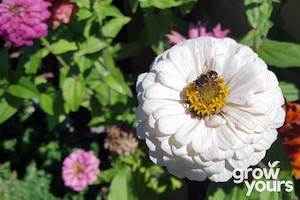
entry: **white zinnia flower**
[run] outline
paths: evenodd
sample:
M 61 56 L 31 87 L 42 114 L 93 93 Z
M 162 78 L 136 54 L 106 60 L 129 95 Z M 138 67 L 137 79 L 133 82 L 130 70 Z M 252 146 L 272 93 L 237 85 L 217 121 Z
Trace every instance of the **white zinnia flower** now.
M 159 165 L 166 166 L 169 172 L 180 178 L 186 177 L 191 180 L 201 181 L 207 179 L 218 182 L 230 180 L 234 168 L 247 168 L 251 165 L 255 165 L 264 158 L 266 151 L 277 138 L 277 129 L 284 123 L 285 112 L 282 107 L 284 100 L 275 74 L 267 69 L 267 65 L 248 47 L 237 43 L 233 40 L 228 38 L 220 39 L 209 37 L 201 37 L 196 39 L 187 40 L 174 46 L 156 58 L 148 73 L 144 73 L 139 76 L 137 82 L 137 89 L 139 104 L 137 111 L 138 126 L 137 131 L 139 138 L 145 139 L 148 146 L 151 160 Z

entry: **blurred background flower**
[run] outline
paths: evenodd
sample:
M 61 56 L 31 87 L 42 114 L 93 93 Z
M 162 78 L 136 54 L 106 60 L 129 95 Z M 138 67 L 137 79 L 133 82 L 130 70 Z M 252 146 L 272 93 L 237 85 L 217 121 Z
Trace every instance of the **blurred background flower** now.
M 104 144 L 104 147 L 112 152 L 116 153 L 120 155 L 129 155 L 135 152 L 135 151 L 138 146 L 138 142 L 136 138 L 132 132 L 125 131 L 124 128 L 119 127 L 115 125 L 108 128 L 107 128 L 106 132 L 106 136 Z
M 64 181 L 65 186 L 67 186 L 73 189 L 74 190 L 79 192 L 86 188 L 88 185 L 92 185 L 95 182 L 100 171 L 99 168 L 100 160 L 96 157 L 92 151 L 85 151 L 81 149 L 80 149 L 73 152 L 66 158 L 65 159 L 63 163 L 62 174 Z
M 279 130 L 283 139 L 283 142 L 288 153 L 289 158 L 290 158 L 293 169 L 293 174 L 295 178 L 296 179 L 300 179 L 300 104 L 297 102 L 287 102 L 285 107 L 287 112 L 286 117 L 285 124 Z
M 171 44 L 176 44 L 187 39 L 191 39 L 196 38 L 202 36 L 212 36 L 218 38 L 222 38 L 227 37 L 231 30 L 227 29 L 222 30 L 221 24 L 219 23 L 213 28 L 209 31 L 207 27 L 207 25 L 208 24 L 199 22 L 196 24 L 191 23 L 189 26 L 188 35 L 188 37 L 185 37 L 181 35 L 181 34 L 174 30 L 173 30 L 168 34 L 166 35 L 168 39 Z
M 55 0 L 53 6 L 52 11 L 51 22 L 52 28 L 56 29 L 57 28 L 63 23 L 65 24 L 69 23 L 72 16 L 78 9 L 75 3 L 74 3 L 70 0 Z

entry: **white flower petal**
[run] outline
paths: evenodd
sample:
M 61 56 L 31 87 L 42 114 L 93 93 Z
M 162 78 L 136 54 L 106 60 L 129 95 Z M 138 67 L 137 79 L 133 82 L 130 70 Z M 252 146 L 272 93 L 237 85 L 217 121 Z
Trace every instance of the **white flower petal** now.
M 160 146 L 161 150 L 165 152 L 167 154 L 171 156 L 173 156 L 172 150 L 170 145 L 169 142 L 169 138 L 165 138 L 167 139 L 162 140 L 160 144 Z
M 158 82 L 159 82 L 163 85 L 170 88 L 170 89 L 177 90 L 179 92 L 181 92 L 186 85 L 186 82 L 179 78 L 175 75 L 174 74 L 163 71 L 159 71 L 161 72 L 157 72 L 157 77 L 156 75 Z
M 226 124 L 226 121 L 221 115 L 217 114 L 218 115 L 209 116 L 211 117 L 206 117 L 204 118 L 205 122 L 205 125 L 208 127 L 216 127 Z
M 220 68 L 222 67 L 217 68 L 216 70 L 224 79 L 227 82 L 237 73 L 242 66 L 242 59 L 239 55 L 235 54 L 230 57 L 232 58 L 228 58 L 225 62 L 222 69 Z
M 234 134 L 231 129 L 230 130 L 227 126 L 223 126 L 216 129 L 216 138 L 217 146 L 222 149 L 225 150 L 227 150 L 234 149 L 232 148 L 240 142 L 239 140 Z
M 197 39 L 192 40 L 194 39 L 189 40 L 184 43 L 181 43 L 182 46 L 186 46 L 192 53 L 193 60 L 194 64 L 193 68 L 195 69 L 195 73 L 192 77 L 191 73 L 189 77 L 188 78 L 189 82 L 190 81 L 194 78 L 194 79 L 204 71 L 205 65 L 205 64 L 210 56 L 211 52 L 210 50 L 212 46 L 211 38 L 206 37 L 202 37 Z
M 150 67 L 150 71 L 155 70 L 158 65 L 159 62 L 166 60 L 167 54 L 168 54 L 168 50 L 164 52 L 157 56 L 154 60 Z
M 179 92 L 166 87 L 158 83 L 154 83 L 154 84 L 150 86 L 150 87 L 146 89 L 145 93 L 145 97 L 149 99 L 157 99 L 172 100 L 179 101 L 180 99 L 180 94 Z
M 269 149 L 273 143 L 277 138 L 278 133 L 277 133 L 276 129 L 270 129 L 268 130 L 267 130 L 263 133 L 263 137 L 253 145 L 256 150 L 259 151 L 263 151 Z
M 188 77 L 193 73 L 195 78 L 197 76 L 196 71 L 196 69 L 194 63 L 193 56 L 191 53 L 189 48 L 185 46 L 178 46 L 175 48 L 171 48 L 168 55 L 173 64 L 178 70 L 180 72 L 187 82 L 189 82 Z
M 142 86 L 142 84 L 144 80 L 148 73 L 143 73 L 139 75 L 137 79 L 136 86 L 136 91 L 139 92 L 143 89 Z
M 201 169 L 186 169 L 185 172 L 185 176 L 189 179 L 193 181 L 204 181 L 207 177 L 207 173 L 205 172 Z
M 157 65 L 155 69 L 153 69 L 153 73 L 154 71 L 156 74 L 161 72 L 165 72 L 166 73 L 171 74 L 177 77 L 178 80 L 188 83 L 186 81 L 186 76 L 183 76 L 182 74 L 171 61 L 167 60 L 163 60 L 161 61 L 157 64 Z
M 154 115 L 150 114 L 148 120 L 148 124 L 147 122 L 149 129 L 154 130 L 156 131 L 154 131 L 157 136 L 161 136 L 159 133 L 159 131 L 155 130 L 156 126 L 155 128 L 156 121 L 153 116 Z
M 185 145 L 191 142 L 193 138 L 194 134 L 198 134 L 194 132 L 194 128 L 197 126 L 201 126 L 201 124 L 196 120 L 194 119 L 189 121 L 177 130 L 175 134 L 175 138 L 176 142 L 177 142 L 181 145 Z M 196 128 L 195 130 L 197 130 Z
M 265 151 L 262 151 L 258 152 L 254 152 L 251 156 L 247 158 L 242 160 L 233 159 L 228 159 L 228 161 L 233 168 L 237 168 L 244 169 L 250 166 L 250 165 L 252 166 L 257 164 L 262 160 L 265 155 Z
M 200 155 L 196 155 L 198 156 L 194 156 L 192 157 L 193 159 L 199 166 L 199 167 L 203 168 L 201 167 L 207 167 L 214 164 L 214 162 L 212 161 L 207 161 L 203 159 Z
M 284 121 L 286 114 L 285 110 L 283 108 L 279 108 L 276 113 L 276 115 L 274 119 L 273 124 L 269 127 L 272 128 L 279 128 L 283 126 L 284 122 Z
M 207 149 L 201 153 L 201 156 L 206 160 L 221 160 L 232 157 L 235 151 L 231 150 L 224 151 L 218 148 L 216 143 L 214 142 L 213 141 L 210 149 Z
M 180 147 L 176 147 L 175 145 L 172 145 L 171 148 L 174 155 L 179 156 L 187 155 L 188 154 L 187 149 L 187 147 L 185 145 Z
M 209 173 L 208 174 L 208 176 L 222 172 L 225 166 L 225 162 L 223 159 L 222 161 L 216 162 L 215 162 L 211 165 L 207 167 L 205 167 L 203 168 L 205 172 Z
M 252 115 L 246 112 L 239 109 L 227 106 L 221 111 L 225 113 L 227 118 L 229 118 L 230 121 L 234 123 L 235 127 L 236 127 L 244 131 L 254 130 L 255 129 L 257 125 L 257 121 L 255 120 L 255 116 Z
M 170 100 L 158 99 L 152 99 L 154 100 L 149 100 L 145 101 L 139 105 L 141 105 L 142 106 L 138 108 L 141 109 L 148 115 L 152 114 L 155 111 L 159 108 L 166 105 L 177 104 L 178 104 L 178 102 Z M 138 111 L 137 113 L 139 113 Z
M 164 156 L 163 158 L 163 162 L 164 164 L 167 168 L 169 172 L 179 178 L 184 178 L 185 176 L 184 166 L 176 160 L 175 159 L 171 159 L 168 157 Z
M 254 83 L 258 81 L 257 79 L 260 77 L 261 77 L 261 73 L 263 70 L 261 66 L 257 65 L 254 63 L 250 63 L 246 65 L 240 68 L 240 69 L 232 78 L 228 83 L 229 90 L 232 91 L 236 90 L 236 89 L 245 85 L 248 87 L 246 87 L 244 88 L 250 89 L 254 88 L 260 85 L 256 84 L 253 84 L 254 81 Z M 260 83 L 259 81 L 259 84 L 263 83 L 264 89 L 266 86 L 263 78 Z M 249 85 L 249 83 L 251 83 L 250 86 Z M 252 83 L 252 87 L 251 86 Z
M 165 135 L 171 135 L 175 133 L 181 126 L 189 120 L 189 117 L 185 114 L 177 114 L 179 115 L 174 115 L 164 116 L 158 119 L 157 122 L 157 126 L 160 132 Z
M 144 90 L 145 90 L 150 86 L 154 84 L 155 80 L 155 74 L 153 73 L 144 73 L 142 74 L 141 74 L 138 78 L 136 86 L 137 96 L 139 102 L 141 102 L 144 98 L 144 92 L 143 94 Z
M 153 143 L 150 139 L 146 138 L 145 141 L 145 142 L 148 147 L 150 151 L 155 151 L 156 149 L 156 144 Z
M 248 92 L 246 93 L 230 93 L 230 94 L 227 99 L 227 103 L 229 104 L 233 104 L 242 106 L 246 106 L 248 107 L 253 105 L 254 103 L 255 105 L 255 96 L 253 92 Z
M 251 145 L 247 145 L 247 146 L 241 149 L 235 151 L 234 158 L 239 159 L 237 160 L 242 160 L 247 158 L 253 154 L 254 150 L 253 146 Z
M 268 71 L 266 77 L 268 86 L 267 87 L 271 89 L 278 88 L 279 83 L 277 77 L 276 79 L 276 75 L 271 71 Z
M 199 125 L 192 129 L 193 135 L 194 136 L 192 140 L 192 145 L 191 143 L 192 148 L 195 152 L 200 153 L 204 151 L 208 148 L 211 147 L 212 140 L 209 139 L 211 131 L 207 128 L 205 126 L 203 121 L 200 121 Z
M 178 103 L 175 103 L 171 104 L 167 104 L 163 105 L 153 112 L 153 117 L 157 120 L 161 118 L 162 117 L 166 117 L 172 115 L 182 114 L 186 113 L 186 109 L 184 108 L 182 104 Z
M 221 168 L 224 170 L 220 173 L 218 173 L 213 175 L 209 177 L 210 180 L 216 182 L 225 182 L 229 180 L 230 178 L 231 180 L 232 175 L 232 171 L 231 171 L 226 168 Z

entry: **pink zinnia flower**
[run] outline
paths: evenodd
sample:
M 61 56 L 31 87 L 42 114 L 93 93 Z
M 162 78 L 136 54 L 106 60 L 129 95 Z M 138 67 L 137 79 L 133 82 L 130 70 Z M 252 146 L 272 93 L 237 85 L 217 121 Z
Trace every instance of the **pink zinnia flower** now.
M 43 23 L 50 17 L 50 13 L 47 9 L 51 4 L 43 0 L 3 0 L 0 6 L 0 35 L 10 42 L 14 46 L 20 46 L 25 45 L 29 46 L 32 45 L 34 39 L 46 36 L 48 33 L 48 27 L 46 23 Z
M 222 24 L 218 24 L 213 28 L 212 32 L 212 36 L 216 37 L 217 38 L 223 38 L 227 36 L 230 32 L 230 30 L 228 29 L 222 30 L 221 25 Z
M 208 31 L 205 24 L 203 24 L 199 23 L 195 25 L 191 23 L 188 32 L 188 38 L 187 38 L 183 36 L 179 33 L 173 30 L 168 34 L 166 35 L 169 40 L 170 43 L 175 44 L 176 44 L 187 39 L 191 39 L 196 38 L 202 36 L 212 36 L 218 38 L 223 38 L 227 36 L 230 32 L 230 30 L 228 29 L 224 29 L 223 31 L 220 24 L 218 24 L 211 30 L 213 31 Z
M 92 151 L 85 151 L 81 149 L 80 149 L 73 152 L 66 158 L 65 159 L 63 163 L 62 174 L 65 186 L 67 186 L 71 188 L 75 191 L 79 192 L 86 188 L 88 185 L 92 185 L 96 180 L 97 176 L 100 172 L 99 168 L 100 160 L 96 157 Z
M 57 28 L 62 24 L 60 23 L 65 23 L 65 24 L 69 23 L 73 13 L 77 11 L 77 6 L 69 0 L 57 0 L 53 8 L 52 14 L 52 18 L 51 20 L 52 26 L 55 30 Z

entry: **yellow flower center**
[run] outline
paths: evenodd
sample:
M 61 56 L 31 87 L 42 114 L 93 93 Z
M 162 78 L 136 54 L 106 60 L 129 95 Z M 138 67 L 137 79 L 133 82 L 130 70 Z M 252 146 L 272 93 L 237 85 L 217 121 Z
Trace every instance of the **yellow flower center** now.
M 226 102 L 226 98 L 228 95 L 228 89 L 225 83 L 223 78 L 218 76 L 218 74 L 214 71 L 210 71 L 201 75 L 195 80 L 187 85 L 184 90 L 185 97 L 186 103 L 187 101 L 187 106 L 191 113 L 199 117 L 210 116 L 218 112 L 225 106 Z

